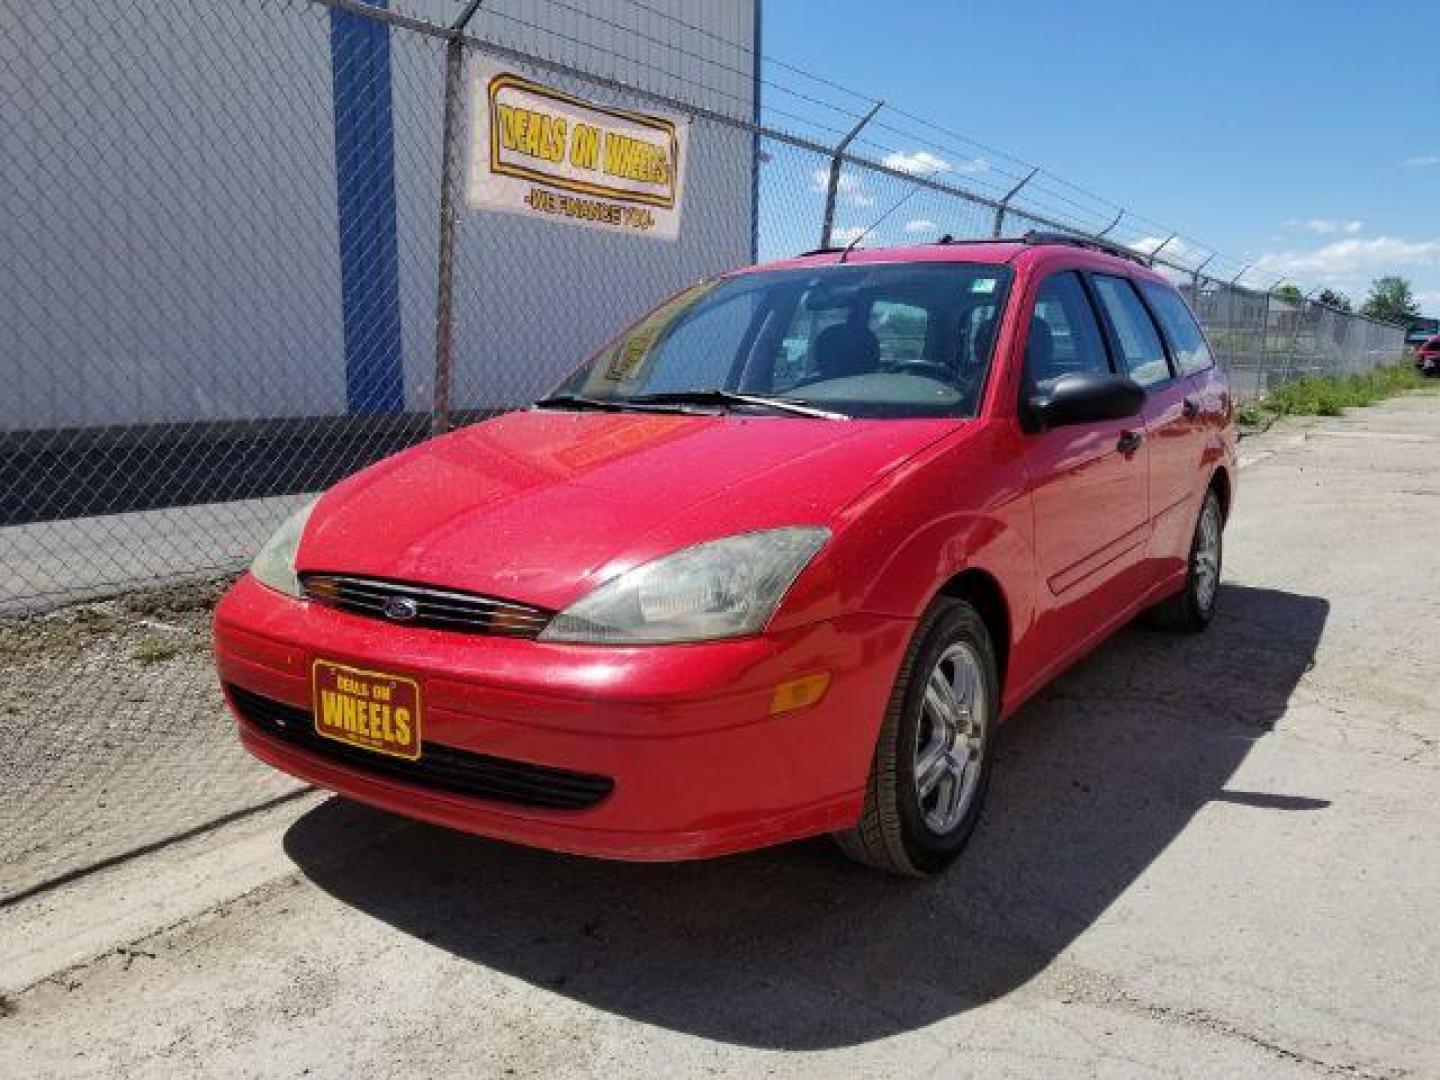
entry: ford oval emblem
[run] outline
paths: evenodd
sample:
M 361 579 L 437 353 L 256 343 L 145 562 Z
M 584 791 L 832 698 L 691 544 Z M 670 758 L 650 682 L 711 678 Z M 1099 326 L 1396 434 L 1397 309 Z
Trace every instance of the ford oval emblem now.
M 398 622 L 407 622 L 416 618 L 420 612 L 415 600 L 398 596 L 388 598 L 383 605 L 382 612 L 387 619 Z

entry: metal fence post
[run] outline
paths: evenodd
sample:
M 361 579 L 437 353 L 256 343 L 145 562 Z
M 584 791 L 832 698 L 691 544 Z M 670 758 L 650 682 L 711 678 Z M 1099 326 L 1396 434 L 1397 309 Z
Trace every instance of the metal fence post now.
M 1201 280 L 1202 272 L 1207 265 L 1216 257 L 1215 253 L 1211 253 L 1206 259 L 1196 266 L 1193 272 L 1192 285 L 1192 292 L 1194 299 L 1194 303 L 1198 306 L 1201 287 Z
M 1103 229 L 1095 235 L 1097 239 L 1102 239 L 1115 229 L 1121 222 L 1126 213 L 1125 209 L 1121 208 L 1113 220 Z
M 1290 337 L 1289 354 L 1284 379 L 1289 382 L 1296 368 L 1300 366 L 1301 354 L 1300 338 L 1305 309 L 1308 302 L 1306 297 L 1302 295 L 1294 311 Z M 1286 303 L 1294 303 L 1293 300 Z
M 462 123 L 464 47 L 464 31 L 484 0 L 472 0 L 451 26 L 446 48 L 440 191 L 439 249 L 438 257 L 432 433 L 438 435 L 448 431 L 450 425 L 452 378 L 454 244 L 457 224 L 456 191 L 460 184 L 458 139 Z
M 1002 236 L 1005 216 L 1009 205 L 1015 195 L 1038 174 L 1039 168 L 1035 167 L 1003 196 L 996 208 L 992 232 L 992 237 L 997 239 Z
M 1321 317 L 1320 319 L 1321 306 L 1312 298 L 1321 287 L 1317 285 L 1308 290 L 1302 297 L 1301 318 L 1301 326 L 1309 332 L 1310 347 L 1307 351 L 1313 358 L 1313 364 L 1322 371 L 1328 366 L 1325 362 L 1325 357 L 1321 355 L 1320 345 Z M 1315 328 L 1309 329 L 1313 308 Z
M 883 101 L 877 101 L 874 105 L 831 151 L 832 157 L 827 186 L 825 208 L 819 247 L 824 248 L 830 247 L 836 201 L 842 165 L 843 154 L 853 140 L 883 106 Z
M 1154 266 L 1160 253 L 1173 241 L 1177 238 L 1177 234 L 1172 233 L 1148 254 L 1148 260 L 1151 266 Z

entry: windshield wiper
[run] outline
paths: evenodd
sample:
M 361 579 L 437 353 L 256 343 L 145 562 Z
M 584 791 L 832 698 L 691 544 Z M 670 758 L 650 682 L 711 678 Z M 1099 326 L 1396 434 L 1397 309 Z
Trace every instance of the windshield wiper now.
M 650 404 L 687 404 L 725 407 L 746 406 L 794 415 L 830 420 L 851 420 L 848 414 L 822 409 L 788 398 L 734 392 L 717 388 L 700 390 L 640 395 L 628 398 L 627 402 Z
M 540 409 L 565 408 L 613 412 L 661 412 L 683 414 L 694 414 L 696 410 L 684 408 L 682 403 L 678 402 L 672 407 L 668 407 L 663 403 L 651 403 L 640 400 L 616 399 L 605 399 L 565 393 L 548 396 L 535 401 L 532 407 Z

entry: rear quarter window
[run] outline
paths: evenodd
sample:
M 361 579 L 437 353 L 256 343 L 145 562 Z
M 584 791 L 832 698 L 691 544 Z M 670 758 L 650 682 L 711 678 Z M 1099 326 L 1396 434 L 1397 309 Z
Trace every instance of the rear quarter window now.
M 1172 377 L 1163 344 L 1149 315 L 1128 279 L 1096 274 L 1091 277 L 1098 300 L 1108 317 L 1118 342 L 1127 374 L 1142 386 L 1154 386 Z
M 1196 319 L 1186 303 L 1174 290 L 1153 282 L 1143 281 L 1138 284 L 1164 332 L 1181 375 L 1191 375 L 1211 368 L 1215 361 Z

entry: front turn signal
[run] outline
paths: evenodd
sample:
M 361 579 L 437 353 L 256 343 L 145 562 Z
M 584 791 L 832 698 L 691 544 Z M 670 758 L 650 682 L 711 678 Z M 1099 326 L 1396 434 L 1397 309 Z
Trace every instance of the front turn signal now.
M 831 677 L 830 673 L 817 673 L 786 681 L 777 685 L 775 689 L 769 711 L 773 715 L 779 714 L 810 706 L 821 700 L 830 685 Z

